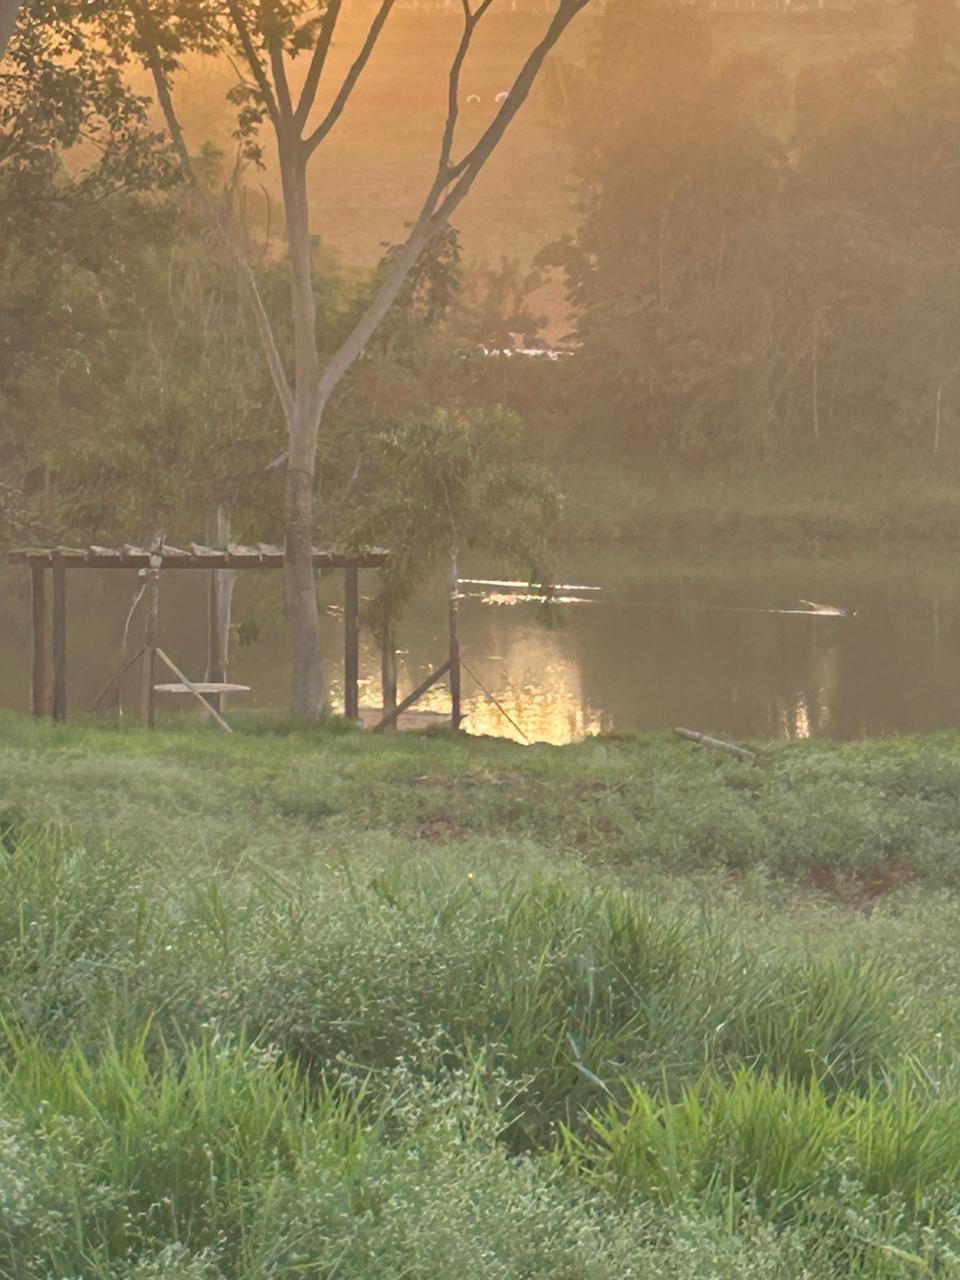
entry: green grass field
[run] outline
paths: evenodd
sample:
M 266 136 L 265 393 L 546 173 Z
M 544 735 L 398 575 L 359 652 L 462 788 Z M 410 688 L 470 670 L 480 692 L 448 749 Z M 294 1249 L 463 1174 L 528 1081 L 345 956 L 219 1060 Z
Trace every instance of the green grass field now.
M 332 724 L 313 733 L 246 727 L 231 738 L 172 723 L 154 735 L 79 724 L 63 729 L 0 717 L 0 1275 L 7 1277 L 272 1277 L 578 1280 L 960 1276 L 960 933 L 957 922 L 960 737 L 764 747 L 756 767 L 661 736 L 525 749 L 506 742 L 406 734 L 382 741 Z

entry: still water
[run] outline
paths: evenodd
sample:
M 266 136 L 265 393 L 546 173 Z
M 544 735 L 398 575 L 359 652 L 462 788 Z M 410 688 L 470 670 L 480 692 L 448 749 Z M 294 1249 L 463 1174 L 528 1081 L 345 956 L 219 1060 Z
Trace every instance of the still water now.
M 597 732 L 666 729 L 679 725 L 730 737 L 840 738 L 960 727 L 960 581 L 949 559 L 854 556 L 805 560 L 752 555 L 744 559 L 709 551 L 672 557 L 631 547 L 579 548 L 559 557 L 561 582 L 600 589 L 561 592 L 568 602 L 545 607 L 519 589 L 465 584 L 461 613 L 467 731 L 562 744 Z M 83 571 L 68 574 L 69 709 L 85 710 L 116 665 L 123 624 L 136 587 L 136 573 Z M 240 573 L 233 614 L 245 643 L 233 643 L 229 679 L 252 687 L 232 704 L 254 711 L 282 713 L 287 701 L 288 668 L 279 573 Z M 164 574 L 161 597 L 161 643 L 180 668 L 199 680 L 205 663 L 206 586 L 204 573 Z M 29 575 L 5 568 L 0 573 L 0 707 L 29 710 Z M 402 696 L 446 657 L 445 582 L 438 576 L 409 608 L 400 626 L 399 675 Z M 342 615 L 339 574 L 322 581 L 324 647 L 334 706 L 341 700 Z M 379 705 L 379 661 L 375 644 L 366 638 L 361 659 L 361 704 Z M 806 615 L 801 599 L 856 612 L 856 617 Z M 449 696 L 443 684 L 420 703 L 422 710 L 449 711 Z M 470 578 L 508 578 L 502 567 L 485 563 L 464 567 Z M 137 714 L 135 681 L 124 692 L 129 715 Z M 361 594 L 370 595 L 376 586 L 373 574 L 361 577 Z M 179 699 L 168 697 L 164 706 L 192 715 Z M 143 622 L 133 620 L 134 652 Z

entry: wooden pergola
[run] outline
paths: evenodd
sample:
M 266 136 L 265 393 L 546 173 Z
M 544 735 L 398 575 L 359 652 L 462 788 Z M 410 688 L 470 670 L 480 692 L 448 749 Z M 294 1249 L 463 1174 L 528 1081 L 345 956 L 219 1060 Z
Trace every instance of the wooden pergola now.
M 29 566 L 32 579 L 32 709 L 35 716 L 46 715 L 46 577 L 48 570 L 52 578 L 51 645 L 53 676 L 50 712 L 53 720 L 63 722 L 67 717 L 67 573 L 71 570 L 144 570 L 153 598 L 148 597 L 146 635 L 143 651 L 145 720 L 153 722 L 154 656 L 157 651 L 157 622 L 159 573 L 165 570 L 206 570 L 283 569 L 285 553 L 276 545 L 243 546 L 234 544 L 218 549 L 191 543 L 189 551 L 160 542 L 149 548 L 128 545 L 118 548 L 91 546 L 84 548 L 25 548 L 6 553 L 7 562 Z M 313 548 L 314 569 L 336 569 L 344 572 L 344 667 L 345 715 L 353 720 L 359 717 L 359 569 L 381 569 L 389 557 L 384 549 L 375 548 L 356 554 Z M 211 615 L 211 642 L 216 623 Z

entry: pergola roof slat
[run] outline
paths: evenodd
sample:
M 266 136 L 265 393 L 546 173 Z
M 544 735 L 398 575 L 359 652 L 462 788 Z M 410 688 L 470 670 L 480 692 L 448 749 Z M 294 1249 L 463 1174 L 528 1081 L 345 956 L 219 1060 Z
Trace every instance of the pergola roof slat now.
M 238 559 L 249 560 L 259 562 L 261 559 L 261 553 L 257 546 L 249 546 L 231 543 L 227 545 L 226 552 L 231 559 Z

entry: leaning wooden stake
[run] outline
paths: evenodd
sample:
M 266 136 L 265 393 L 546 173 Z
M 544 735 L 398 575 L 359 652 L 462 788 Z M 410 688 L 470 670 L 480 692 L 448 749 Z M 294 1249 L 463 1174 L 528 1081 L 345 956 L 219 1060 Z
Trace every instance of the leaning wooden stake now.
M 426 692 L 443 678 L 451 668 L 448 660 L 431 674 L 410 694 L 398 705 L 392 709 L 373 727 L 372 732 L 381 732 L 395 724 L 399 716 L 415 704 Z
M 165 663 L 183 685 L 200 703 L 203 707 L 228 734 L 233 732 L 221 715 L 199 691 L 195 686 L 180 670 L 165 653 L 162 649 L 156 648 L 154 652 L 156 656 Z
M 692 741 L 700 745 L 726 751 L 745 761 L 756 761 L 758 753 L 728 742 L 682 727 L 676 727 L 673 733 L 686 740 Z
M 136 654 L 127 660 L 123 661 L 94 699 L 90 707 L 91 712 L 96 711 L 108 692 L 118 684 L 124 674 L 142 657 L 144 651 L 142 647 Z

